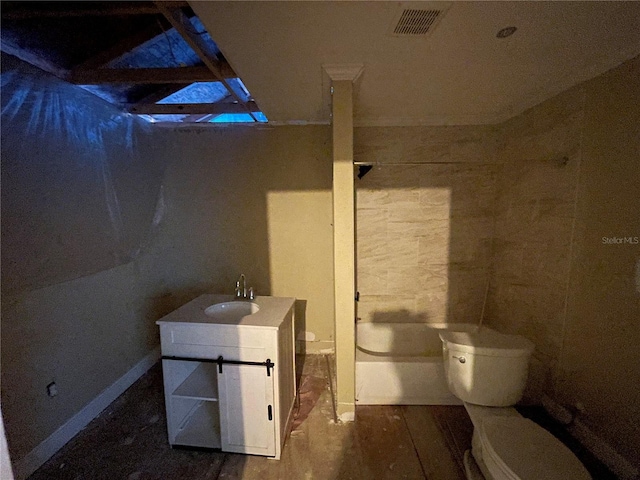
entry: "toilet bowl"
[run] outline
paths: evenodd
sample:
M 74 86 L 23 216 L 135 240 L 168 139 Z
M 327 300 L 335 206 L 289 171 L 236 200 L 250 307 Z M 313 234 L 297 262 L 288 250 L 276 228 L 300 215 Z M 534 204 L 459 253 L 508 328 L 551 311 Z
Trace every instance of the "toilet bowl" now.
M 532 421 L 521 416 L 512 406 L 521 399 L 526 383 L 529 360 L 534 347 L 527 339 L 514 335 L 505 335 L 484 327 L 476 332 L 441 332 L 445 370 L 448 385 L 452 393 L 462 400 L 474 426 L 471 455 L 465 452 L 466 475 L 469 480 L 556 480 L 587 480 L 591 478 L 584 466 L 568 448 L 547 431 Z

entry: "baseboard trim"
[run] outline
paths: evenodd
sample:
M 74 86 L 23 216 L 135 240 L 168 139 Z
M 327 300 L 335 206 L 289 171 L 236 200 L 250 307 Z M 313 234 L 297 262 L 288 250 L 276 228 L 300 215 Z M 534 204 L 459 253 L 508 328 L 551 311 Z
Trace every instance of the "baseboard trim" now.
M 640 476 L 638 469 L 606 442 L 579 420 L 575 420 L 572 425 L 568 426 L 567 429 L 571 435 L 575 438 L 587 449 L 592 453 L 612 471 L 616 476 L 622 480 L 638 480 Z
M 566 430 L 599 460 L 607 466 L 616 476 L 622 480 L 640 480 L 640 474 L 638 469 L 580 420 L 575 418 L 575 412 L 571 411 L 545 394 L 542 398 L 542 405 L 549 415 L 563 425 L 566 425 Z
M 296 340 L 296 353 L 315 354 L 331 354 L 335 353 L 335 346 L 333 341 L 312 341 Z
M 160 347 L 158 346 L 115 382 L 96 397 L 52 434 L 21 459 L 14 462 L 15 480 L 24 480 L 33 473 L 57 452 L 61 448 L 104 410 L 109 405 L 128 388 L 154 365 L 160 359 Z

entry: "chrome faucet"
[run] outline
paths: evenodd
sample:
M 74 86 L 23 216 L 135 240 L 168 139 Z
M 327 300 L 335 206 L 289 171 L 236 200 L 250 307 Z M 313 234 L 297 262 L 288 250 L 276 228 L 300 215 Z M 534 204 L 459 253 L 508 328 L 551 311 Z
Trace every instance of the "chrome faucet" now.
M 235 299 L 248 299 L 253 300 L 255 297 L 253 287 L 249 287 L 247 292 L 246 279 L 245 274 L 241 274 L 236 284 L 235 291 Z
M 246 278 L 244 274 L 241 274 L 237 282 L 236 283 L 235 294 L 235 298 L 238 299 L 242 298 L 246 298 Z

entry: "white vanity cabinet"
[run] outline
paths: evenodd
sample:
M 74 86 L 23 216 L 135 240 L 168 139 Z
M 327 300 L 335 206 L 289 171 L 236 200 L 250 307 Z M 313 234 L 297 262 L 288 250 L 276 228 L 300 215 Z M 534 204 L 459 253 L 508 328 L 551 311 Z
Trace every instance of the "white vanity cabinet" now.
M 212 318 L 203 313 L 208 306 L 232 300 L 230 296 L 214 295 L 203 295 L 159 320 L 168 432 L 169 444 L 176 445 L 216 448 L 231 452 L 270 456 L 278 459 L 291 421 L 296 393 L 294 347 L 294 298 L 258 297 L 252 301 L 259 306 L 259 312 L 239 318 Z

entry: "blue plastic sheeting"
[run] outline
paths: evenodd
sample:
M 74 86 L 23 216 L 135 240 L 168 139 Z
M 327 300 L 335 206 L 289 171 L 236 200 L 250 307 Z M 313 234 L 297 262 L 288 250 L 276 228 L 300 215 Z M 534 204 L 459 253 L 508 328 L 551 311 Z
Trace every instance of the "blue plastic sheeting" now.
M 160 68 L 169 67 L 192 66 L 200 64 L 201 60 L 189 46 L 175 29 L 172 28 L 164 33 L 151 39 L 109 63 L 107 68 Z
M 147 41 L 108 64 L 107 68 L 163 68 L 200 65 L 202 61 L 175 29 L 171 28 L 163 33 Z M 194 30 L 209 46 L 212 52 L 219 56 L 220 51 L 204 26 L 197 17 L 192 17 L 191 21 Z
M 221 82 L 196 82 L 168 96 L 157 102 L 159 104 L 203 103 L 214 103 L 223 99 L 229 95 L 228 91 Z
M 30 290 L 91 274 L 130 262 L 138 256 L 156 232 L 165 212 L 162 191 L 166 145 L 156 145 L 163 137 L 155 136 L 152 144 L 151 127 L 133 115 L 126 114 L 82 89 L 57 79 L 3 52 L 0 79 L 1 94 L 2 193 L 2 293 Z
M 116 91 L 113 85 L 108 89 L 104 89 L 99 86 L 95 85 L 78 85 L 79 87 L 108 102 L 113 105 L 117 105 L 121 103 L 121 97 L 125 94 L 124 90 L 128 87 L 122 87 Z

